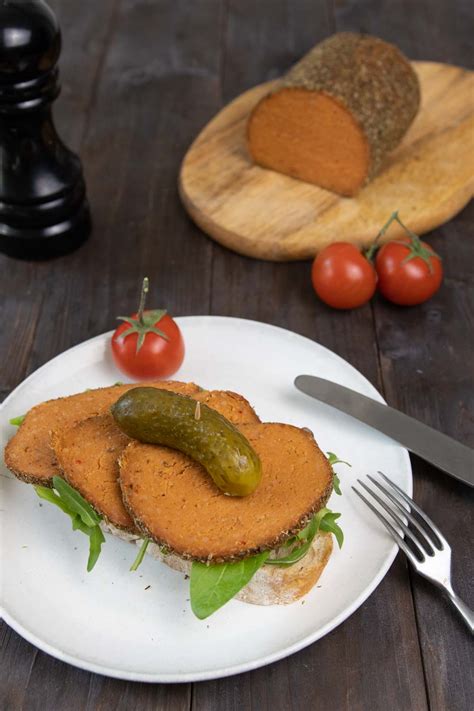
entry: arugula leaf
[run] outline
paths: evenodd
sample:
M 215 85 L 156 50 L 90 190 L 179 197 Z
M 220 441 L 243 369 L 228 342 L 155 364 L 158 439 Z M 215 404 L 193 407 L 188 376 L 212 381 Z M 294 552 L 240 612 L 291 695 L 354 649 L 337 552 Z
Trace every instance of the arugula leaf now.
M 301 560 L 308 552 L 319 530 L 329 531 L 334 533 L 340 548 L 343 542 L 343 533 L 341 528 L 335 523 L 335 519 L 340 517 L 340 513 L 334 513 L 327 508 L 323 508 L 315 515 L 307 526 L 294 537 L 287 542 L 287 546 L 296 545 L 294 549 L 286 556 L 279 558 L 270 558 L 264 562 L 268 565 L 275 565 L 283 567 L 290 566 Z M 298 545 L 299 541 L 303 544 Z
M 332 512 L 326 509 L 326 513 L 323 519 L 321 520 L 320 525 L 321 530 L 333 533 L 337 541 L 340 549 L 342 547 L 344 539 L 344 535 L 342 530 L 339 525 L 335 522 L 342 514 Z
M 331 452 L 327 451 L 329 452 L 326 452 L 327 458 L 332 467 L 335 464 L 341 463 L 345 464 L 350 467 L 352 466 L 351 464 L 343 460 L 339 459 L 337 455 L 335 453 Z
M 69 510 L 62 500 L 59 495 L 55 493 L 52 489 L 38 485 L 35 485 L 34 487 L 39 497 L 48 501 L 59 507 L 65 514 L 71 515 Z
M 267 565 L 276 565 L 280 567 L 285 567 L 290 566 L 301 560 L 308 552 L 314 539 L 311 539 L 306 541 L 303 545 L 297 547 L 290 553 L 288 555 L 281 558 L 268 559 L 266 562 Z
M 26 416 L 27 415 L 22 415 L 10 419 L 8 423 L 14 426 L 20 426 L 24 420 Z
M 190 597 L 192 610 L 199 619 L 204 619 L 212 614 L 235 596 L 251 579 L 268 558 L 270 552 L 266 551 L 255 556 L 237 562 L 208 565 L 198 562 L 193 562 L 191 570 L 190 583 Z
M 87 526 L 92 527 L 100 523 L 101 519 L 95 511 L 81 495 L 63 479 L 58 476 L 54 476 L 52 480 L 54 487 L 67 507 L 70 511 L 78 514 L 83 522 Z
M 353 465 L 343 460 L 339 459 L 335 453 L 331 452 L 326 452 L 327 458 L 332 468 L 335 466 L 333 465 L 340 463 L 345 464 L 350 467 Z M 340 480 L 333 468 L 333 487 L 336 494 L 341 495 L 342 493 L 340 487 Z
M 55 505 L 71 518 L 73 530 L 78 530 L 89 537 L 89 556 L 87 566 L 87 572 L 91 571 L 95 565 L 101 552 L 101 545 L 106 541 L 99 524 L 102 519 L 81 495 L 72 487 L 60 477 L 54 475 L 53 480 L 54 490 L 41 486 L 34 486 L 35 490 L 39 497 Z
M 71 517 L 72 521 L 72 527 L 73 531 L 78 530 L 82 531 L 86 535 L 90 535 L 92 531 L 92 527 L 85 525 L 79 515 L 79 514 L 72 515 L 68 513 Z
M 87 571 L 90 572 L 94 567 L 99 557 L 101 550 L 102 543 L 105 543 L 105 538 L 101 529 L 100 526 L 96 525 L 92 529 L 89 535 L 90 539 L 90 543 L 89 556 L 87 566 Z
M 150 542 L 149 538 L 142 539 L 143 540 L 138 553 L 131 567 L 130 566 L 130 571 L 136 571 L 142 562 L 146 552 L 147 547 Z

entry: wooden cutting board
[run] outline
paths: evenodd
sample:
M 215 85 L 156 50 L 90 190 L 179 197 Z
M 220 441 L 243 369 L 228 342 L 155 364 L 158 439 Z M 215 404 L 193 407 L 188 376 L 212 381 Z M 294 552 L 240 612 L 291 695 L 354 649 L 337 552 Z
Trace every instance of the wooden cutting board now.
M 344 198 L 317 187 L 260 167 L 252 163 L 246 148 L 246 122 L 249 113 L 261 97 L 270 90 L 275 81 L 259 85 L 241 95 L 222 110 L 201 132 L 188 151 L 181 166 L 179 185 L 182 201 L 191 218 L 211 237 L 227 247 L 247 256 L 271 260 L 293 260 L 309 258 L 330 242 L 342 240 L 368 246 L 392 212 L 398 210 L 403 221 L 418 234 L 426 232 L 448 220 L 464 207 L 472 196 L 474 187 L 474 73 L 455 66 L 428 62 L 413 62 L 422 86 L 422 104 L 418 116 L 401 144 L 391 156 L 383 172 L 354 198 Z M 399 226 L 393 223 L 385 238 L 390 239 L 401 234 Z

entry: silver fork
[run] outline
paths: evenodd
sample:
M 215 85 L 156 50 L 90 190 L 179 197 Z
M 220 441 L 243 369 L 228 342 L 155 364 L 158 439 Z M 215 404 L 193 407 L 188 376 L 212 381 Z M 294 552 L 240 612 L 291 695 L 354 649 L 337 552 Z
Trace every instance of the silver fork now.
M 474 633 L 474 613 L 459 597 L 454 591 L 451 584 L 451 549 L 447 541 L 439 529 L 411 498 L 383 473 L 379 471 L 378 473 L 390 487 L 390 489 L 368 474 L 368 479 L 382 492 L 390 504 L 358 478 L 359 485 L 370 494 L 403 532 L 405 536 L 405 541 L 386 516 L 379 510 L 354 486 L 352 488 L 385 526 L 406 555 L 416 571 L 433 583 L 445 593 L 464 621 L 471 633 Z M 407 527 L 404 518 L 412 524 L 412 528 Z M 407 544 L 406 540 L 410 541 L 412 548 Z

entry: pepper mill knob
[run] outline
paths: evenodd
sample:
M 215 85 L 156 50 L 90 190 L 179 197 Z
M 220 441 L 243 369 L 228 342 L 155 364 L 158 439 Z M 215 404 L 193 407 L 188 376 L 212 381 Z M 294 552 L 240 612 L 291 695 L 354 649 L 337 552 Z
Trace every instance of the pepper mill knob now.
M 34 259 L 47 258 L 67 253 L 79 246 L 89 235 L 91 227 L 90 217 L 80 160 L 63 143 L 56 132 L 51 113 L 52 103 L 59 93 L 57 61 L 61 50 L 61 36 L 58 23 L 52 10 L 41 0 L 0 0 L 0 251 L 17 258 Z

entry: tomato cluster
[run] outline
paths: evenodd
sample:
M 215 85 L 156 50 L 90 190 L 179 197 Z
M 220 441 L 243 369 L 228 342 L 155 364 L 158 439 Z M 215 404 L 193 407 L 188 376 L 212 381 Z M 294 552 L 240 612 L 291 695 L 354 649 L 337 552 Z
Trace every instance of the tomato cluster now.
M 376 289 L 391 302 L 401 305 L 414 305 L 422 303 L 433 296 L 441 285 L 443 274 L 441 258 L 402 223 L 397 212 L 393 214 L 376 237 L 372 247 L 364 254 L 350 243 L 336 242 L 323 249 L 314 260 L 312 268 L 312 281 L 314 289 L 319 298 L 331 307 L 339 309 L 351 309 L 363 305 L 371 299 Z M 393 221 L 397 221 L 405 230 L 406 235 L 397 240 L 389 241 L 378 248 L 378 240 L 386 231 Z

